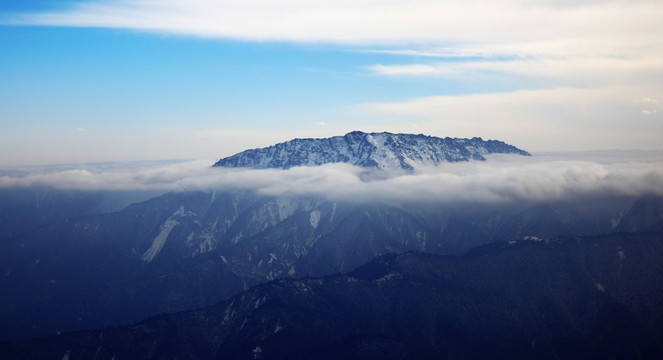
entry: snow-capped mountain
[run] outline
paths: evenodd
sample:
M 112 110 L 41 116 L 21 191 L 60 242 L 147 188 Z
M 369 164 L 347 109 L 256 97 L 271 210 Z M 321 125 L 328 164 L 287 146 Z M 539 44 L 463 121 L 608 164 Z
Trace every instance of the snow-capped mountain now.
M 513 154 L 529 156 L 527 152 L 501 141 L 493 140 L 486 141 L 477 137 L 471 139 L 455 138 L 442 138 L 423 135 L 382 133 L 367 133 L 355 131 L 342 136 L 320 139 L 296 139 L 264 148 L 247 150 L 232 156 L 218 160 L 214 167 L 276 168 L 286 169 L 298 166 L 314 166 L 332 163 L 346 163 L 358 166 L 382 169 L 401 169 L 410 170 L 419 166 L 435 166 L 441 163 L 475 160 L 485 160 L 485 155 L 494 153 Z

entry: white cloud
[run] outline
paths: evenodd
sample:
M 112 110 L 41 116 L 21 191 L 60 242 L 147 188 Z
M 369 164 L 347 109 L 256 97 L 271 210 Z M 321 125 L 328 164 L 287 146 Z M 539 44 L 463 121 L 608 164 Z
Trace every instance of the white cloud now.
M 452 66 L 438 66 L 418 64 L 404 65 L 385 65 L 380 64 L 369 67 L 369 69 L 376 74 L 383 75 L 397 75 L 420 76 L 427 76 L 432 75 L 436 76 L 449 75 L 458 71 Z
M 527 77 L 560 80 L 567 84 L 571 83 L 601 85 L 619 84 L 624 85 L 633 83 L 638 84 L 650 82 L 657 84 L 657 79 L 663 78 L 663 57 L 633 58 L 591 57 L 533 57 L 535 58 L 502 60 L 498 59 L 490 59 L 463 61 L 452 61 L 429 64 L 385 65 L 380 64 L 369 67 L 370 72 L 380 75 L 457 77 L 475 74 L 496 73 L 507 74 Z
M 68 168 L 33 168 L 10 172 L 0 177 L 0 187 L 44 185 L 70 189 L 165 190 L 250 189 L 269 195 L 311 195 L 351 201 L 469 201 L 490 202 L 531 200 L 536 201 L 569 199 L 581 195 L 624 195 L 663 194 L 663 151 L 651 152 L 605 152 L 542 154 L 528 158 L 511 155 L 493 155 L 485 162 L 451 163 L 440 167 L 418 169 L 414 174 L 395 174 L 389 177 L 377 176 L 368 170 L 343 164 L 333 164 L 317 167 L 302 167 L 285 170 L 268 169 L 260 170 L 210 168 L 211 161 L 198 161 L 149 165 L 132 163 L 92 165 Z
M 594 38 L 613 45 L 661 39 L 661 28 L 659 16 L 663 11 L 663 4 L 657 1 L 584 1 L 563 5 L 559 1 L 479 0 L 454 0 L 448 1 L 426 0 L 411 1 L 383 0 L 260 0 L 238 1 L 184 0 L 98 0 L 73 4 L 65 10 L 7 16 L 4 23 L 42 25 L 124 28 L 199 36 L 259 40 L 355 43 L 392 43 L 396 42 L 496 44 L 522 42 L 537 42 L 559 39 L 570 41 L 580 38 Z
M 367 107 L 374 113 L 397 121 L 380 121 L 380 125 L 416 122 L 422 130 L 432 135 L 498 138 L 528 149 L 657 148 L 663 143 L 663 124 L 654 99 L 663 97 L 663 21 L 663 2 L 647 0 L 622 1 L 612 0 L 451 0 L 447 1 L 431 0 L 255 0 L 237 1 L 189 0 L 94 0 L 72 3 L 63 9 L 36 13 L 0 14 L 0 24 L 119 28 L 189 36 L 256 41 L 276 41 L 343 44 L 346 49 L 422 58 L 403 64 L 377 64 L 369 68 L 375 75 L 453 77 L 457 80 L 476 82 L 464 88 L 483 89 L 476 80 L 490 82 L 493 78 L 474 75 L 504 74 L 509 88 L 548 88 L 544 90 L 458 96 L 435 96 L 394 103 L 372 104 Z M 221 133 L 225 150 L 245 148 L 235 136 Z M 219 152 L 214 142 L 202 141 L 193 146 L 201 149 L 194 156 Z M 292 136 L 273 136 L 267 141 L 274 143 Z M 211 140 L 215 135 L 208 132 L 197 139 Z M 637 104 L 631 99 L 642 99 L 647 105 Z M 256 141 L 254 145 L 265 146 L 265 141 Z
M 480 136 L 499 139 L 528 150 L 585 150 L 605 148 L 608 143 L 612 148 L 631 149 L 660 149 L 663 142 L 663 121 L 643 120 L 641 104 L 632 100 L 643 93 L 662 95 L 660 91 L 652 88 L 646 89 L 639 87 L 608 87 L 596 89 L 564 88 L 537 90 L 527 90 L 499 93 L 423 97 L 400 102 L 366 104 L 365 109 L 388 119 L 401 119 L 408 122 L 415 120 L 432 135 L 441 136 L 464 137 Z
M 646 0 L 622 1 L 606 1 L 452 0 L 448 1 L 428 0 L 407 1 L 393 0 L 260 0 L 238 1 L 184 0 L 95 0 L 73 3 L 64 9 L 35 13 L 3 14 L 0 21 L 5 24 L 120 28 L 205 37 L 263 41 L 319 42 L 357 45 L 370 48 L 378 46 L 394 47 L 370 52 L 431 58 L 467 57 L 482 57 L 485 61 L 473 61 L 387 65 L 380 64 L 370 67 L 374 73 L 388 75 L 447 76 L 460 73 L 488 71 L 539 77 L 550 77 L 572 80 L 587 79 L 594 83 L 616 81 L 622 85 L 640 80 L 660 83 L 660 74 L 663 62 L 663 26 L 659 15 L 663 13 L 663 2 Z M 651 80 L 650 71 L 658 72 L 657 80 Z

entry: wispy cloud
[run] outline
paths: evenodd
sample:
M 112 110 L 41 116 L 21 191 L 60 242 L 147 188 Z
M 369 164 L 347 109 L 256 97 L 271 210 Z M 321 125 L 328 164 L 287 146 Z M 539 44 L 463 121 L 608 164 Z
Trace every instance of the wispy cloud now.
M 473 136 L 494 137 L 530 150 L 562 149 L 573 150 L 586 150 L 600 148 L 605 144 L 624 149 L 660 149 L 663 122 L 658 112 L 643 117 L 643 103 L 632 99 L 640 99 L 643 93 L 658 97 L 663 94 L 659 88 L 628 87 L 578 88 L 561 87 L 552 89 L 515 91 L 511 92 L 446 96 L 434 96 L 418 98 L 397 102 L 367 104 L 365 108 L 386 118 L 407 121 L 415 120 L 434 135 L 464 137 Z M 655 103 L 648 103 L 647 109 L 651 111 L 658 108 Z
M 237 38 L 243 39 L 356 43 L 378 42 L 387 43 L 402 42 L 443 43 L 458 42 L 484 44 L 545 41 L 552 38 L 572 40 L 579 38 L 612 39 L 612 44 L 625 44 L 634 39 L 660 39 L 661 26 L 659 16 L 663 11 L 663 4 L 656 1 L 578 1 L 572 2 L 544 1 L 500 0 L 487 2 L 478 0 L 448 1 L 423 0 L 406 2 L 393 0 L 336 0 L 272 0 L 240 1 L 178 0 L 150 1 L 146 0 L 99 0 L 73 3 L 64 10 L 6 16 L 3 23 L 16 24 L 124 28 L 208 37 Z
M 381 64 L 370 66 L 369 70 L 378 75 L 455 77 L 491 73 L 498 73 L 529 77 L 558 80 L 567 83 L 573 83 L 586 85 L 627 84 L 639 84 L 653 82 L 652 78 L 659 79 L 663 74 L 663 57 L 631 58 L 596 57 L 532 57 L 525 59 L 476 59 L 461 61 L 453 61 L 425 64 L 385 65 Z
M 67 168 L 32 168 L 0 176 L 0 187 L 29 186 L 50 186 L 69 189 L 150 190 L 167 190 L 250 189 L 268 195 L 310 195 L 352 201 L 469 201 L 490 202 L 531 200 L 536 201 L 569 199 L 581 195 L 622 195 L 663 194 L 663 152 L 608 152 L 543 154 L 529 158 L 511 155 L 492 156 L 485 162 L 453 163 L 440 167 L 418 169 L 414 174 L 396 174 L 388 177 L 375 175 L 369 170 L 342 164 L 334 164 L 318 167 L 300 167 L 287 170 L 257 170 L 209 168 L 211 161 L 197 161 L 147 166 L 134 164 L 109 164 Z
M 503 76 L 504 88 L 529 90 L 458 96 L 431 96 L 390 103 L 370 104 L 366 107 L 374 114 L 396 120 L 388 124 L 415 122 L 428 133 L 444 136 L 481 136 L 505 140 L 530 149 L 585 149 L 608 144 L 616 148 L 659 148 L 663 142 L 662 113 L 655 99 L 663 98 L 663 2 L 648 0 L 618 1 L 582 0 L 573 1 L 547 0 L 417 0 L 281 0 L 223 1 L 199 0 L 93 0 L 67 3 L 58 10 L 28 13 L 0 13 L 0 24 L 8 25 L 116 28 L 185 36 L 256 41 L 339 44 L 344 49 L 394 55 L 367 67 L 372 75 L 390 77 L 426 77 L 442 81 L 451 77 L 472 91 L 485 92 L 484 83 Z M 241 147 L 236 137 L 208 132 L 201 137 L 209 139 L 217 135 L 236 149 Z M 275 142 L 289 138 L 273 136 Z
M 378 64 L 369 67 L 369 70 L 378 75 L 395 75 L 402 76 L 400 75 L 413 76 L 443 76 L 458 73 L 459 68 L 458 65 L 447 64 L 442 66 L 438 65 L 417 64 L 403 65 L 386 65 Z
M 229 1 L 189 0 L 94 0 L 71 3 L 60 10 L 32 13 L 1 14 L 0 23 L 12 25 L 32 25 L 118 28 L 193 36 L 260 41 L 317 42 L 356 45 L 357 49 L 366 48 L 369 52 L 427 58 L 466 58 L 462 61 L 444 62 L 420 62 L 405 64 L 376 64 L 369 68 L 373 73 L 385 75 L 438 76 L 482 72 L 491 72 L 560 79 L 584 86 L 599 84 L 650 81 L 652 71 L 659 80 L 663 65 L 663 26 L 659 15 L 663 13 L 663 2 L 644 0 L 628 1 L 605 1 L 455 0 L 447 1 L 423 0 L 406 2 L 393 0 L 279 0 Z

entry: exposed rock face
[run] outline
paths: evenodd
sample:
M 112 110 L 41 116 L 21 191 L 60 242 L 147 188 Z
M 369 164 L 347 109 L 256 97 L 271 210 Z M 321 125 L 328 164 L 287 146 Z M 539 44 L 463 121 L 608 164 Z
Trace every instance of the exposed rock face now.
M 286 169 L 298 166 L 314 166 L 332 163 L 346 163 L 358 166 L 382 169 L 401 169 L 410 170 L 419 166 L 436 166 L 442 163 L 475 160 L 485 160 L 485 155 L 494 153 L 515 154 L 526 156 L 530 154 L 513 146 L 497 140 L 486 141 L 476 137 L 471 139 L 441 138 L 422 135 L 382 133 L 366 133 L 355 131 L 345 135 L 322 139 L 296 139 L 264 148 L 247 150 L 232 156 L 219 160 L 214 167 L 274 168 Z

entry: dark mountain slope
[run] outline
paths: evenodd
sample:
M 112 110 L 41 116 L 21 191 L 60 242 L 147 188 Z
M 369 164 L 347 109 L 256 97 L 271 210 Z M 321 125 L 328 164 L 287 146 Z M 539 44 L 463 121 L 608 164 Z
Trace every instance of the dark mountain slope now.
M 382 256 L 346 275 L 315 279 L 281 280 L 258 286 L 215 306 L 200 310 L 157 317 L 132 326 L 101 331 L 74 333 L 38 340 L 0 344 L 2 358 L 45 359 L 66 356 L 70 359 L 305 359 L 372 358 L 401 359 L 466 358 L 569 358 L 604 359 L 661 358 L 663 350 L 663 234 L 618 234 L 587 238 L 569 238 L 547 241 L 520 241 L 487 245 L 458 258 L 410 253 Z
M 650 196 L 642 197 L 637 200 L 621 220 L 617 229 L 623 231 L 629 232 L 653 230 L 663 230 L 663 196 Z
M 214 304 L 259 283 L 279 278 L 320 276 L 349 271 L 380 254 L 416 251 L 444 254 L 461 254 L 470 249 L 493 241 L 532 238 L 551 238 L 562 235 L 591 235 L 612 232 L 635 199 L 581 199 L 577 201 L 542 204 L 360 204 L 315 198 L 261 196 L 250 191 L 172 193 L 133 205 L 118 213 L 69 218 L 0 243 L 0 339 L 43 336 L 61 332 L 124 324 L 162 313 L 186 310 Z M 656 209 L 650 206 L 631 210 L 629 219 L 655 225 L 646 209 Z
M 17 187 L 15 188 L 0 188 L 0 240 L 20 235 L 41 226 L 57 222 L 69 218 L 118 211 L 135 202 L 142 201 L 162 194 L 164 192 L 148 191 L 96 191 L 74 190 L 63 190 L 46 187 Z

